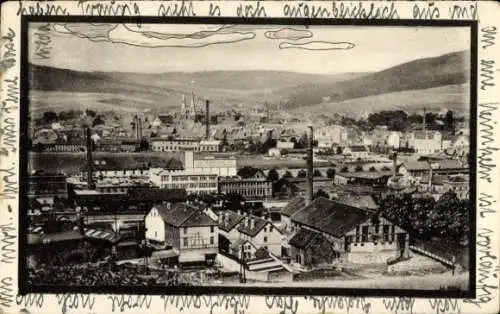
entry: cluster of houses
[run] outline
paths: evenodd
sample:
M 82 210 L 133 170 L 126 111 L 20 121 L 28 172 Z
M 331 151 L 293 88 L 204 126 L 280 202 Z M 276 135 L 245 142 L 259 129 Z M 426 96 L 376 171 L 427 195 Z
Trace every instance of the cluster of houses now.
M 409 236 L 407 232 L 384 218 L 377 215 L 375 211 L 320 197 L 313 200 L 302 197 L 297 197 L 290 200 L 279 212 L 278 219 L 272 218 L 269 212 L 263 212 L 259 215 L 251 213 L 231 210 L 218 210 L 207 206 L 200 202 L 173 204 L 167 203 L 154 206 L 145 217 L 146 239 L 157 251 L 158 256 L 164 256 L 167 264 L 186 261 L 212 262 L 215 254 L 221 254 L 235 258 L 241 262 L 270 257 L 274 260 L 298 269 L 310 268 L 315 266 L 329 264 L 383 264 L 409 255 Z

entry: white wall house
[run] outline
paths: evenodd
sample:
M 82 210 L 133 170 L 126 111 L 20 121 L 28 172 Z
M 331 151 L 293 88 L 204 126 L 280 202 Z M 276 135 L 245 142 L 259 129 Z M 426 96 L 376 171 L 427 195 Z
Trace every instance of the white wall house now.
M 416 131 L 409 133 L 408 144 L 409 148 L 414 148 L 417 153 L 426 154 L 431 154 L 442 150 L 442 136 L 440 132 L 436 131 Z
M 281 231 L 270 221 L 253 215 L 241 215 L 230 211 L 220 214 L 219 223 L 219 232 L 233 245 L 236 243 L 242 243 L 242 241 L 248 241 L 257 249 L 263 247 L 273 254 L 277 256 L 281 256 L 281 245 L 283 236 Z
M 151 245 L 160 248 L 174 248 L 180 252 L 187 251 L 211 249 L 215 253 L 218 247 L 218 226 L 217 222 L 201 209 L 195 206 L 184 203 L 170 204 L 170 203 L 154 206 L 145 217 L 145 225 L 146 229 L 145 238 Z
M 205 171 L 201 171 L 197 169 L 175 170 L 155 169 L 151 169 L 149 177 L 152 184 L 161 188 L 178 188 L 185 189 L 187 193 L 196 194 L 218 193 L 218 175 L 215 173 L 208 173 Z

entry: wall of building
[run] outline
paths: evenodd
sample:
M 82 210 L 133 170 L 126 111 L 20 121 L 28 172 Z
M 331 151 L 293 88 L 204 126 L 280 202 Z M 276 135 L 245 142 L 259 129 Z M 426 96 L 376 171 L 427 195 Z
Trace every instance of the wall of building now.
M 211 226 L 205 226 L 203 227 L 183 227 L 179 228 L 180 245 L 180 250 L 198 249 L 205 248 L 214 247 L 218 247 L 218 230 L 217 226 L 209 227 Z M 188 240 L 188 244 L 186 247 L 185 241 Z M 213 232 L 210 231 L 213 230 Z
M 250 180 L 243 179 L 239 180 L 219 180 L 219 193 L 224 194 L 237 193 L 244 197 L 257 198 L 266 198 L 272 196 L 272 182 L 265 180 Z
M 216 174 L 206 174 L 191 170 L 159 171 L 161 172 L 150 172 L 150 181 L 155 185 L 161 188 L 183 188 L 189 193 L 195 194 L 212 193 L 217 193 L 218 189 L 218 178 Z
M 146 215 L 145 219 L 146 235 L 146 239 L 151 240 L 157 241 L 163 243 L 165 242 L 165 225 L 163 221 L 155 207 Z
M 377 252 L 349 252 L 344 254 L 345 261 L 350 263 L 361 264 L 381 264 L 385 263 L 389 260 L 395 258 L 399 256 L 399 252 L 393 251 L 379 251 Z
M 165 223 L 165 240 L 166 244 L 171 245 L 173 248 L 180 249 L 180 244 L 181 246 L 180 239 L 180 233 L 179 228 L 178 228 L 167 223 Z
M 265 228 L 261 230 L 258 234 L 251 239 L 251 242 L 258 248 L 267 246 L 269 251 L 273 254 L 277 256 L 281 256 L 281 245 L 283 236 L 278 230 L 272 223 L 268 223 Z M 265 237 L 268 241 L 263 241 Z M 270 229 L 272 225 L 272 232 Z

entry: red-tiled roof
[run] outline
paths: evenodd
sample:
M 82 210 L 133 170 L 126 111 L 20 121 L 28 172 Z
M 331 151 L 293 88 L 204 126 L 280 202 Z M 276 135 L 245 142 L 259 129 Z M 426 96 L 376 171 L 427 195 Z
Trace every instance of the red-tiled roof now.
M 302 197 L 298 196 L 296 197 L 291 199 L 289 203 L 284 207 L 283 207 L 281 211 L 283 215 L 290 216 L 291 216 L 295 213 L 300 210 L 304 207 L 306 203 L 304 198 Z
M 197 212 L 202 210 L 200 208 L 184 203 L 178 203 L 171 205 L 167 204 L 163 204 L 156 206 L 159 214 L 165 222 L 176 227 L 179 227 L 193 215 Z
M 226 212 L 219 214 L 223 216 L 222 217 L 221 221 L 219 224 L 219 228 L 224 231 L 228 232 L 234 228 L 243 218 L 244 216 L 231 211 L 226 211 Z M 224 215 L 227 215 L 227 221 L 224 216 Z
M 313 201 L 310 205 L 304 207 L 299 211 L 292 215 L 291 219 L 296 222 L 338 237 L 342 236 L 358 224 L 361 223 L 369 218 L 369 214 L 365 211 L 361 209 L 329 200 L 323 197 L 319 197 Z
M 371 195 L 344 195 L 344 196 L 337 200 L 336 201 L 350 206 L 358 208 L 371 209 L 373 210 L 378 209 L 378 206 Z
M 306 248 L 307 244 L 315 238 L 318 234 L 318 233 L 311 230 L 305 229 L 303 228 L 298 232 L 289 240 L 289 244 L 295 247 L 300 248 Z
M 192 227 L 211 226 L 216 226 L 218 225 L 216 221 L 215 221 L 202 211 L 197 211 L 181 224 L 182 227 Z
M 250 215 L 250 216 L 244 218 L 244 219 L 248 219 L 248 223 L 249 224 L 245 225 L 245 220 L 242 221 L 239 225 L 237 230 L 242 233 L 246 234 L 252 237 L 256 236 L 266 225 L 270 224 L 273 225 L 268 221 L 255 216 Z M 251 227 L 251 223 L 250 221 L 252 218 L 254 222 L 253 227 Z M 277 230 L 279 229 L 273 228 Z
M 328 242 L 329 246 L 333 245 L 320 233 L 305 229 L 302 228 L 299 232 L 295 234 L 289 242 L 289 244 L 293 246 L 298 248 L 305 249 L 312 246 L 319 246 L 321 243 Z

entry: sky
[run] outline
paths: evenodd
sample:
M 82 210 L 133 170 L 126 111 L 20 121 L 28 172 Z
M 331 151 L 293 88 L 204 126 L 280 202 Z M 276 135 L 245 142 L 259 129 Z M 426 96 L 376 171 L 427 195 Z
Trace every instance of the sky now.
M 134 24 L 46 24 L 32 23 L 30 27 L 30 63 L 84 71 L 97 71 L 142 72 L 147 73 L 174 72 L 268 70 L 323 74 L 334 74 L 350 72 L 370 72 L 383 70 L 396 65 L 422 58 L 439 56 L 448 53 L 470 49 L 470 28 L 452 27 L 347 26 L 294 26 L 216 25 L 144 24 L 139 27 Z M 44 48 L 48 52 L 42 58 L 38 52 Z

